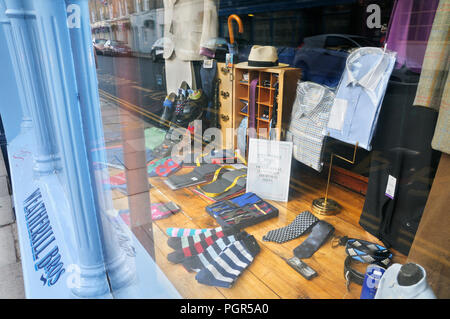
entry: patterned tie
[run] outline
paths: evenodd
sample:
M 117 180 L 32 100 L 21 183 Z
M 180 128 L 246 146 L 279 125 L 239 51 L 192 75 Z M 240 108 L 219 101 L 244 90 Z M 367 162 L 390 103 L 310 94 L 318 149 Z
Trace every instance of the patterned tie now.
M 262 237 L 263 241 L 271 241 L 279 243 L 283 243 L 290 240 L 294 239 L 300 236 L 310 229 L 310 228 L 320 220 L 307 210 L 298 215 L 297 216 L 292 223 L 287 226 L 277 229 L 269 231 L 265 236 Z
M 255 122 L 256 102 L 256 90 L 258 83 L 258 79 L 253 79 L 250 85 L 249 102 L 249 122 L 248 127 L 251 128 L 256 129 Z M 256 138 L 254 130 L 250 130 L 248 136 L 249 134 L 249 138 Z

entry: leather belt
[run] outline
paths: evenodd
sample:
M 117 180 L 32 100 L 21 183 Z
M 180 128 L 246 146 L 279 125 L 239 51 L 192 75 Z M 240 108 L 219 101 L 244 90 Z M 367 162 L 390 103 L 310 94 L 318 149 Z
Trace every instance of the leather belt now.
M 344 263 L 344 276 L 346 279 L 346 286 L 348 291 L 350 291 L 349 287 L 351 282 L 353 282 L 359 285 L 362 285 L 364 280 L 365 275 L 352 268 L 352 264 L 355 263 L 360 263 L 350 256 L 347 256 Z
M 346 282 L 348 292 L 351 281 L 361 286 L 363 284 L 365 275 L 352 268 L 353 263 L 356 263 L 376 264 L 386 269 L 390 265 L 392 258 L 392 254 L 389 250 L 382 246 L 377 244 L 360 239 L 351 238 L 345 237 L 335 237 L 332 247 L 334 248 L 338 246 L 345 246 L 347 256 L 344 263 L 344 275 Z

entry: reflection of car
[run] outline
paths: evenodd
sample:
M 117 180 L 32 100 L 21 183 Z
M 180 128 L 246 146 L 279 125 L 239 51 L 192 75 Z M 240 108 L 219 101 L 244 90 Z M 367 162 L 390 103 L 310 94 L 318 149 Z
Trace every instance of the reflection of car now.
M 334 89 L 338 85 L 345 67 L 346 61 L 349 54 L 347 51 L 343 51 L 320 48 L 307 48 L 303 47 L 296 50 L 292 65 L 302 70 L 302 81 L 309 81 L 321 84 Z
M 151 51 L 151 53 L 152 61 L 155 62 L 158 60 L 162 60 L 163 59 L 164 47 L 165 43 L 168 43 L 168 41 L 171 41 L 167 38 L 163 37 L 156 40 L 152 46 Z
M 107 41 L 107 39 L 93 39 L 93 45 L 95 49 L 96 54 L 101 55 L 103 54 L 102 50 L 103 50 L 104 45 Z
M 376 43 L 371 41 L 365 37 L 353 35 L 337 34 L 325 34 L 316 36 L 309 37 L 304 39 L 304 43 L 301 48 L 318 48 L 339 50 L 346 51 L 350 50 L 354 48 L 365 47 L 369 47 L 380 46 Z
M 107 40 L 103 47 L 102 53 L 105 55 L 116 56 L 121 56 L 119 55 L 126 56 L 130 56 L 131 54 L 131 49 L 124 42 L 115 40 Z
M 338 85 L 345 67 L 348 55 L 354 50 L 361 47 L 378 47 L 377 43 L 371 41 L 365 37 L 353 35 L 337 34 L 326 34 L 305 38 L 301 47 L 295 50 L 294 58 L 292 64 L 295 67 L 302 69 L 302 81 L 310 81 L 334 88 Z

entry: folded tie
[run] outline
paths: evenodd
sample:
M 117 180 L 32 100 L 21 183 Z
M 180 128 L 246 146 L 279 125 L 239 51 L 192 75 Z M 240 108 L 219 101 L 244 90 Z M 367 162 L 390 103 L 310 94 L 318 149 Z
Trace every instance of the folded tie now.
M 294 255 L 300 259 L 308 258 L 312 256 L 331 236 L 334 232 L 334 227 L 325 221 L 321 220 L 313 227 L 310 234 L 305 241 L 294 249 Z
M 287 226 L 277 229 L 269 231 L 265 236 L 262 237 L 263 241 L 271 241 L 279 243 L 283 243 L 290 240 L 294 239 L 302 235 L 306 232 L 315 224 L 320 220 L 308 211 L 305 211 L 296 216 L 293 222 Z

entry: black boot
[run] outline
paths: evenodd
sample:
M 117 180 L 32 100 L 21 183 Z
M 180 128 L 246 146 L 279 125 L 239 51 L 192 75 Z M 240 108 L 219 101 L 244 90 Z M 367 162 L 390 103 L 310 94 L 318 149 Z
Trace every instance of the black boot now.
M 184 80 L 178 90 L 178 95 L 176 99 L 175 108 L 173 113 L 171 122 L 176 123 L 178 118 L 179 114 L 182 114 L 185 105 L 188 99 L 189 92 L 189 86 Z
M 170 93 L 166 98 L 163 105 L 164 107 L 163 112 L 161 116 L 161 121 L 160 126 L 164 128 L 166 128 L 170 126 L 171 121 L 174 111 L 175 107 L 176 95 L 175 93 Z
M 201 89 L 191 92 L 188 99 L 184 105 L 183 109 L 178 115 L 176 119 L 176 124 L 183 127 L 188 127 L 189 123 L 200 118 L 202 114 L 204 109 L 207 105 L 207 99 L 205 95 Z

